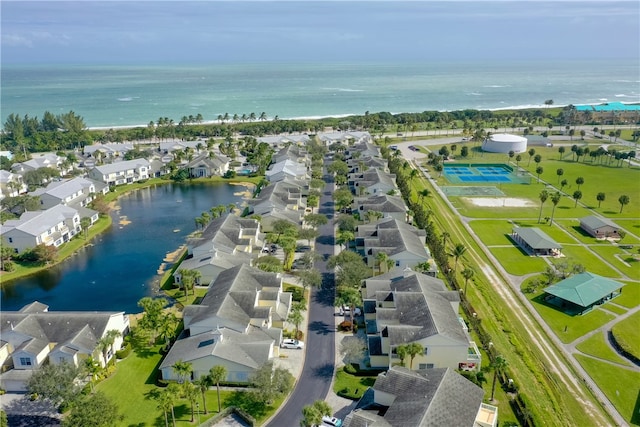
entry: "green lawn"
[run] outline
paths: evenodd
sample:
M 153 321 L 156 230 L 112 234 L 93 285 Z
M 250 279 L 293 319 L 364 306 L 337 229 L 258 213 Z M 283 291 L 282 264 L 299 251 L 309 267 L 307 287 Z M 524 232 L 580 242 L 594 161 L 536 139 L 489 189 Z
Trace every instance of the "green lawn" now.
M 622 288 L 622 294 L 611 301 L 620 305 L 625 307 L 632 308 L 640 305 L 640 283 L 634 282 L 629 282 L 621 281 L 627 285 Z
M 615 301 L 615 299 L 613 300 L 608 302 L 601 306 L 604 309 L 611 312 L 618 314 L 624 314 L 628 312 L 628 310 L 624 308 L 619 305 L 617 305 L 613 302 L 611 301 Z
M 538 293 L 525 294 L 532 303 L 534 307 L 560 339 L 563 343 L 568 343 L 603 325 L 616 317 L 612 315 L 596 308 L 583 315 L 570 316 L 554 306 L 546 303 L 543 299 L 544 292 L 536 292 Z
M 512 245 L 514 244 L 508 235 L 512 232 L 513 225 L 506 220 L 473 220 L 468 223 L 475 233 L 482 241 L 486 246 L 497 245 Z
M 592 252 L 586 248 L 581 246 L 567 246 L 565 245 L 562 250 L 564 257 L 549 259 L 556 265 L 560 263 L 565 262 L 570 265 L 577 264 L 581 264 L 586 268 L 588 272 L 594 273 L 602 276 L 614 278 L 619 277 L 619 273 L 605 264 Z
M 564 229 L 555 223 L 553 225 L 543 224 L 538 224 L 537 221 L 527 220 L 514 220 L 515 225 L 522 227 L 530 227 L 539 228 L 557 242 L 561 244 L 573 244 L 577 243 L 575 239 L 565 232 Z
M 158 366 L 161 361 L 161 356 L 158 352 L 159 346 L 148 349 L 134 351 L 125 359 L 118 362 L 116 371 L 113 375 L 96 386 L 96 390 L 103 391 L 118 407 L 125 419 L 117 425 L 122 427 L 137 426 L 164 426 L 164 415 L 157 407 L 157 402 L 150 397 L 156 392 L 162 389 L 155 385 Z M 241 391 L 221 391 L 222 408 L 233 406 L 241 408 L 255 417 L 259 424 L 271 416 L 285 398 L 278 399 L 272 406 L 257 404 L 250 399 L 247 394 Z M 217 393 L 214 387 L 206 392 L 206 403 L 209 414 L 205 415 L 200 395 L 197 401 L 201 406 L 200 422 L 216 415 L 218 406 Z M 185 400 L 179 400 L 175 407 L 175 413 L 177 425 L 187 426 L 191 425 L 191 405 Z
M 113 375 L 96 386 L 96 390 L 103 391 L 118 407 L 120 412 L 126 418 L 118 425 L 125 426 L 137 425 L 144 426 L 155 426 L 163 413 L 156 408 L 158 403 L 146 397 L 156 388 L 155 381 L 156 369 L 162 359 L 158 351 L 159 347 L 153 347 L 152 349 L 134 351 L 125 359 L 117 363 L 117 370 Z
M 344 368 L 337 370 L 333 388 L 335 393 L 343 397 L 355 400 L 359 399 L 367 389 L 373 385 L 377 376 L 358 376 L 350 374 L 344 371 Z
M 518 247 L 502 248 L 492 247 L 490 251 L 499 261 L 508 273 L 511 274 L 520 276 L 533 273 L 539 273 L 545 270 L 547 265 L 543 259 L 538 257 L 532 257 L 521 251 Z
M 583 243 L 588 244 L 609 244 L 604 241 L 600 241 L 588 234 L 580 228 L 580 224 L 579 220 L 575 219 L 561 219 L 553 222 L 561 226 L 565 230 L 571 234 L 574 238 Z
M 596 360 L 586 356 L 576 355 L 575 357 L 609 399 L 624 418 L 633 425 L 640 425 L 640 413 L 639 409 L 640 403 L 639 399 L 640 393 L 640 373 L 636 372 L 620 367 L 620 368 L 601 361 Z
M 629 232 L 636 235 L 640 235 L 640 220 L 636 219 L 616 219 L 615 222 Z M 633 236 L 628 235 L 624 240 L 625 244 L 629 238 Z
M 640 312 L 637 312 L 613 326 L 612 331 L 620 345 L 628 352 L 632 354 L 637 358 L 640 358 L 640 328 L 637 327 L 640 323 Z
M 602 257 L 628 277 L 634 280 L 640 280 L 640 257 L 636 256 L 631 252 L 609 244 L 604 245 L 594 245 L 589 248 Z
M 598 333 L 576 346 L 577 349 L 583 353 L 616 363 L 628 366 L 632 364 L 626 359 L 622 357 L 606 343 L 605 333 L 603 331 L 602 333 Z

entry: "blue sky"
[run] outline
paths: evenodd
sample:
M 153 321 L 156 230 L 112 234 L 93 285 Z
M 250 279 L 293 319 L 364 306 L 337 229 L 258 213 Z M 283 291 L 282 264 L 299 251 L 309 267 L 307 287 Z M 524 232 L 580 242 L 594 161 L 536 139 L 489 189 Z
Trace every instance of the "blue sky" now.
M 540 59 L 608 59 L 640 57 L 640 2 L 588 1 L 451 1 L 433 2 L 361 1 L 285 2 L 207 1 L 190 2 L 180 1 L 91 1 L 73 2 L 51 1 L 2 1 L 1 6 L 1 59 L 3 63 L 98 63 L 131 64 L 156 63 L 277 62 L 414 61 Z

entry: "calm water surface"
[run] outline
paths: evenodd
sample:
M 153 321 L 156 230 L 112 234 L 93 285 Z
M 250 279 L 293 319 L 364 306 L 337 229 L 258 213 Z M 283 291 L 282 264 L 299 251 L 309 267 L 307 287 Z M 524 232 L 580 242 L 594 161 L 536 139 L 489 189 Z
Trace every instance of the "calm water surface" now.
M 159 278 L 157 271 L 166 255 L 185 243 L 186 236 L 195 230 L 195 217 L 217 205 L 235 203 L 240 204 L 243 187 L 225 184 L 166 184 L 136 191 L 118 199 L 119 209 L 111 212 L 113 224 L 110 229 L 96 238 L 93 244 L 66 261 L 48 270 L 14 282 L 2 289 L 1 310 L 16 310 L 35 300 L 49 305 L 51 311 L 70 310 L 97 310 L 139 312 L 137 301 L 142 297 L 157 294 Z M 130 221 L 126 226 L 121 224 Z

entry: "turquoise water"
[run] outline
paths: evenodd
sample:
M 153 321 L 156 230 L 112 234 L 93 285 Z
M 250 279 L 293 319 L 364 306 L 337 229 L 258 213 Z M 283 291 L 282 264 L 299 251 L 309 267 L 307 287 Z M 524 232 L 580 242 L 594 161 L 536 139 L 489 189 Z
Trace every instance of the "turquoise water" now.
M 607 101 L 640 102 L 639 64 L 631 59 L 623 62 L 607 61 L 526 62 L 496 63 L 472 62 L 420 64 L 407 63 L 385 64 L 274 64 L 187 66 L 2 66 L 1 93 L 2 121 L 11 113 L 42 117 L 44 110 L 59 114 L 72 110 L 83 117 L 90 127 L 144 125 L 161 117 L 168 117 L 178 123 L 183 116 L 202 114 L 205 121 L 215 121 L 218 115 L 261 113 L 282 118 L 323 117 L 385 111 L 393 113 L 438 110 L 515 108 L 540 105 L 553 98 L 555 105 L 600 103 Z

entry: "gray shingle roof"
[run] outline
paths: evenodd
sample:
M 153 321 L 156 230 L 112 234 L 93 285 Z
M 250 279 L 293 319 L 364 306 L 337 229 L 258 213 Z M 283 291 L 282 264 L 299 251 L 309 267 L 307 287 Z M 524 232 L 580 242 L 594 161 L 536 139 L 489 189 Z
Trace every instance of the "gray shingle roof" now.
M 396 396 L 393 402 L 385 411 L 380 412 L 388 424 L 393 427 L 454 426 L 458 427 L 473 426 L 484 395 L 483 390 L 449 368 L 418 371 L 411 371 L 402 367 L 393 367 L 387 372 L 379 375 L 372 389 Z M 362 424 L 347 424 L 347 427 L 359 426 Z
M 407 213 L 408 208 L 401 197 L 384 194 L 380 195 L 376 195 L 365 198 L 356 198 L 354 202 L 357 210 L 366 212 L 369 211 L 377 211 L 385 213 L 392 213 L 396 212 Z
M 70 207 L 63 205 L 57 205 L 49 209 L 42 211 L 30 211 L 24 212 L 18 220 L 8 220 L 3 225 L 3 233 L 11 229 L 17 229 L 27 234 L 34 236 L 38 236 L 57 224 L 71 218 L 77 214 L 76 210 Z
M 104 175 L 108 175 L 112 173 L 145 167 L 149 168 L 150 164 L 148 160 L 141 158 L 132 160 L 125 161 L 121 161 L 95 167 L 100 173 Z
M 536 249 L 560 249 L 563 247 L 558 243 L 556 242 L 539 228 L 519 227 L 514 227 L 514 232 L 528 244 L 531 248 Z
M 366 224 L 358 226 L 355 237 L 364 239 L 365 250 L 373 249 L 371 255 L 375 255 L 379 252 L 384 252 L 390 256 L 406 251 L 411 253 L 426 260 L 429 258 L 426 249 L 423 238 L 425 234 L 424 230 L 420 230 L 413 226 L 391 217 L 384 218 L 373 224 Z
M 593 216 L 588 216 L 580 219 L 580 223 L 585 225 L 594 230 L 600 228 L 604 226 L 609 226 L 617 229 L 621 228 L 612 221 L 607 218 L 591 215 Z

